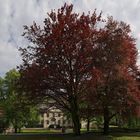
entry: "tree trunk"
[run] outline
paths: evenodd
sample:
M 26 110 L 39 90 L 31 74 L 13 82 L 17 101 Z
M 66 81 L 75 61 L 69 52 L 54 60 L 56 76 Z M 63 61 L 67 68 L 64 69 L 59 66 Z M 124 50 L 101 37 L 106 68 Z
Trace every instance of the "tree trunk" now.
M 14 127 L 14 132 L 17 133 L 18 131 L 17 122 L 16 118 L 15 120 L 14 124 L 15 122 Z
M 18 129 L 16 125 L 14 128 L 14 132 L 17 133 L 18 131 L 17 132 Z
M 90 126 L 90 119 L 88 117 L 87 122 L 87 132 L 89 132 Z
M 80 130 L 81 126 L 80 123 L 79 110 L 76 100 L 73 100 L 71 103 L 71 113 L 73 124 L 73 130 L 74 134 L 78 136 L 79 134 L 80 136 Z
M 116 116 L 115 121 L 116 126 L 118 126 L 119 125 L 118 120 L 118 116 Z
M 80 124 L 79 115 L 75 112 L 73 112 L 72 115 L 73 127 L 73 131 L 75 135 L 80 135 Z
M 108 107 L 105 107 L 104 110 L 104 135 L 108 135 L 109 133 L 109 119 L 110 121 L 109 116 L 109 111 Z
M 21 128 L 18 128 L 18 133 L 21 133 Z

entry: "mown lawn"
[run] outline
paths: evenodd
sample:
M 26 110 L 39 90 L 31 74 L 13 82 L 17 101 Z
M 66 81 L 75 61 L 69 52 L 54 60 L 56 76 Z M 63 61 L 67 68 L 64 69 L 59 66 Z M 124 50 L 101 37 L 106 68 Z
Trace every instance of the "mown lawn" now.
M 91 134 L 82 134 L 82 136 L 74 136 L 71 134 L 65 134 L 67 135 L 59 134 L 50 134 L 52 135 L 48 134 L 34 134 L 30 135 L 28 134 L 24 135 L 23 134 L 19 135 L 14 135 L 0 136 L 0 140 L 112 140 L 111 136 L 106 136 Z
M 133 133 L 118 133 L 113 135 L 113 140 L 140 140 L 140 132 L 137 132 Z
M 83 134 L 80 136 L 74 136 L 71 134 L 47 134 L 43 133 L 37 134 L 38 133 L 32 134 L 21 134 L 23 133 L 16 135 L 0 135 L 0 140 L 140 140 L 140 132 L 136 132 L 134 133 L 115 133 L 108 136 L 103 136 L 103 135 L 99 133 L 95 133 Z
M 50 133 L 48 134 L 53 133 L 57 134 L 55 133 L 61 133 L 61 132 L 60 128 L 59 130 L 51 129 L 50 130 L 46 129 L 34 129 L 30 128 L 32 129 L 23 129 L 22 128 L 21 133 Z

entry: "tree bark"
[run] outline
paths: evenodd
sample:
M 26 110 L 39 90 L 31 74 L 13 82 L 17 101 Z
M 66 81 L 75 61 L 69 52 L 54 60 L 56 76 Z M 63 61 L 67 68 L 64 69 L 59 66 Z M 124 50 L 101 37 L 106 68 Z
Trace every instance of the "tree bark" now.
M 75 112 L 73 112 L 72 115 L 73 127 L 73 131 L 75 135 L 80 135 L 80 122 L 78 114 Z
M 18 128 L 18 133 L 21 133 L 21 128 Z
M 18 132 L 17 121 L 15 118 L 14 127 L 14 132 L 17 133 Z
M 87 132 L 89 132 L 90 126 L 90 119 L 88 117 L 87 122 Z
M 71 104 L 71 113 L 73 124 L 73 130 L 74 134 L 78 136 L 79 134 L 80 136 L 80 130 L 81 126 L 80 123 L 79 110 L 76 100 L 73 100 Z
M 17 132 L 18 129 L 16 125 L 14 128 L 14 132 L 17 133 L 18 131 Z
M 110 121 L 109 116 L 109 111 L 108 107 L 105 107 L 104 110 L 104 133 L 103 131 L 104 135 L 108 135 L 109 133 L 109 119 Z

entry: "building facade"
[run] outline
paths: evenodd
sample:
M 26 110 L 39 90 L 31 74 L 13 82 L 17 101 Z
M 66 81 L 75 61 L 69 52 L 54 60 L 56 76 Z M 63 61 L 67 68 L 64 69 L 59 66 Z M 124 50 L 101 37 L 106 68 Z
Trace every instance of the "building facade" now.
M 42 115 L 41 121 L 42 121 L 44 129 L 45 128 L 58 128 L 65 127 L 69 128 L 67 127 L 72 127 L 72 122 L 71 118 L 65 115 L 61 110 L 56 108 L 57 107 L 52 106 L 54 107 L 51 107 L 43 112 Z
M 42 124 L 43 128 L 47 129 L 52 128 L 61 128 L 63 127 L 68 128 L 72 128 L 73 126 L 72 120 L 71 117 L 66 116 L 64 112 L 63 111 L 59 109 L 54 106 L 47 108 L 43 108 L 43 110 L 41 112 L 42 115 L 41 116 L 40 123 Z M 81 120 L 81 128 L 86 128 L 87 126 L 87 121 L 83 120 Z M 96 128 L 95 122 L 92 121 L 90 124 L 90 128 Z

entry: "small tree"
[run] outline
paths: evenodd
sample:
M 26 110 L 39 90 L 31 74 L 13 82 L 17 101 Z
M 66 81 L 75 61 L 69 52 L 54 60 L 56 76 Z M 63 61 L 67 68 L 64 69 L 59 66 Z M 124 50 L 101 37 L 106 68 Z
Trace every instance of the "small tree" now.
M 81 105 L 80 110 L 81 119 L 82 119 L 87 122 L 86 129 L 87 127 L 87 132 L 89 132 L 90 128 L 90 124 L 92 120 L 93 122 L 93 118 L 95 115 L 95 109 L 93 108 L 89 105 L 87 104 L 89 103 Z
M 20 76 L 19 72 L 18 72 L 14 69 L 13 69 L 6 73 L 5 77 L 1 79 L 1 97 L 0 95 L 1 101 L 1 107 L 4 113 L 4 115 L 1 119 L 1 125 L 6 128 L 10 126 L 14 127 L 16 133 L 20 131 L 21 127 L 25 126 L 25 125 L 31 118 L 32 111 L 31 110 L 32 105 L 27 104 L 28 101 L 26 97 L 22 95 L 21 97 L 22 90 L 21 92 L 18 87 L 17 82 Z

